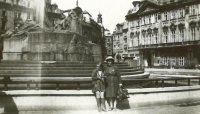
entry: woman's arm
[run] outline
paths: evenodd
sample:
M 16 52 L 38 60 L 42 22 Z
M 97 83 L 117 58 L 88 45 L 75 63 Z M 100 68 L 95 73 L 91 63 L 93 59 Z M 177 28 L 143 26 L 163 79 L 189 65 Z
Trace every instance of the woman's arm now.
M 117 66 L 115 67 L 117 68 L 115 68 L 118 79 L 120 85 L 121 84 L 122 86 L 122 82 L 120 72 Z

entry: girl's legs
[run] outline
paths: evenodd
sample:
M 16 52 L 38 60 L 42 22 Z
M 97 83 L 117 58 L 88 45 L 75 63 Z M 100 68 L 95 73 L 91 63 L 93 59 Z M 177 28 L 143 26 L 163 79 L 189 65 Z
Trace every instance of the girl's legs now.
M 101 100 L 101 107 L 103 111 L 106 111 L 105 99 L 104 96 L 105 92 L 101 92 L 100 94 Z
M 96 99 L 97 103 L 98 111 L 101 112 L 101 105 L 100 96 L 100 92 L 98 91 L 96 91 Z

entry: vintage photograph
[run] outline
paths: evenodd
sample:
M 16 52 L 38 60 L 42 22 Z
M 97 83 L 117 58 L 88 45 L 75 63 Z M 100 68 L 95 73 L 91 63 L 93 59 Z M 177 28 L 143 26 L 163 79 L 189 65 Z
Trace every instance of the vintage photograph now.
M 98 114 L 102 113 L 115 114 L 200 114 L 200 0 L 0 0 L 0 114 Z

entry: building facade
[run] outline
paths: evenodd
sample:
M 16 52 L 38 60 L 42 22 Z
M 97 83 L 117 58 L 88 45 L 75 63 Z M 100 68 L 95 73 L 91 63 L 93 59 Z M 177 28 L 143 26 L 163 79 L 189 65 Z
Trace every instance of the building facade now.
M 61 18 L 61 14 L 62 12 L 58 7 L 56 4 L 51 4 L 51 0 L 41 0 L 39 3 L 38 0 L 0 0 L 0 18 L 1 16 L 0 25 L 0 34 L 4 33 L 8 30 L 11 30 L 24 24 L 24 22 L 28 20 L 29 21 L 31 20 L 36 22 L 40 24 L 42 28 L 46 26 L 42 24 L 45 22 L 45 18 L 48 18 L 48 23 L 45 24 L 53 26 L 53 21 L 57 18 Z
M 110 34 L 110 30 L 106 29 L 104 30 L 105 38 L 105 42 L 106 52 L 106 56 L 113 56 L 113 37 L 111 33 Z
M 127 36 L 129 57 L 131 54 L 135 56 L 139 55 L 140 60 L 140 66 L 147 67 L 168 67 L 186 68 L 193 67 L 200 63 L 200 50 L 199 52 L 200 44 L 200 29 L 199 31 L 200 23 L 200 1 L 198 0 L 145 0 L 143 1 L 133 1 L 133 8 L 129 10 L 127 16 L 126 14 L 127 27 L 124 27 L 123 31 L 125 32 Z
M 35 19 L 34 3 L 34 0 L 0 0 L 0 15 L 1 19 L 0 26 L 0 33 L 4 33 L 5 31 L 9 29 L 13 29 L 18 26 L 18 25 L 23 24 L 24 21 L 28 19 Z
M 116 26 L 115 30 L 113 32 L 113 55 L 115 59 L 115 61 L 118 54 L 122 60 L 122 57 L 125 56 L 127 55 L 123 55 L 124 49 L 123 50 L 124 46 L 123 43 L 124 45 L 123 32 L 123 23 L 118 23 Z

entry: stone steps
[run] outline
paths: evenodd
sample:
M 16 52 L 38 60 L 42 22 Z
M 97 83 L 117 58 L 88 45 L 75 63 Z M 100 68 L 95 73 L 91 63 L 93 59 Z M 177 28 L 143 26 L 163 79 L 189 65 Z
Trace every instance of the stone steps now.
M 78 73 L 76 74 L 81 73 L 92 73 L 93 69 L 86 69 L 88 68 L 82 69 L 57 69 L 51 68 L 53 69 L 37 69 L 31 70 L 33 69 L 21 70 L 17 69 L 13 70 L 15 69 L 9 70 L 0 70 L 0 74 L 11 73 L 9 74 L 15 73 L 13 74 L 18 73 L 26 73 L 24 74 L 29 73 L 41 73 L 41 74 L 45 73 L 43 74 L 48 73 L 66 73 L 64 74 L 69 73 Z M 138 69 L 120 69 L 120 72 L 134 72 L 140 70 Z
M 25 84 L 21 84 L 21 82 L 19 82 L 8 84 L 8 88 L 12 90 L 19 89 L 28 89 L 27 84 L 31 81 L 37 82 L 38 81 L 38 86 L 37 88 L 36 84 L 32 84 L 31 83 L 30 88 L 49 89 L 56 89 L 56 83 L 55 85 L 54 82 L 59 81 L 67 81 L 63 84 L 59 84 L 61 90 L 62 89 L 77 89 L 77 83 L 71 84 L 67 82 L 70 80 L 74 81 L 78 80 L 82 82 L 84 80 L 91 81 L 91 78 L 92 72 L 96 67 L 96 63 L 94 62 L 70 62 L 66 61 L 62 62 L 57 61 L 55 62 L 50 61 L 46 62 L 32 61 L 2 61 L 2 63 L 0 63 L 0 80 L 4 79 L 5 76 L 9 76 L 12 81 L 22 81 L 22 82 L 26 81 Z M 134 78 L 146 78 L 150 75 L 145 73 L 143 69 L 138 69 L 130 66 L 126 63 L 115 63 L 115 65 L 119 68 L 122 79 L 129 77 Z M 92 83 L 88 83 L 86 84 L 82 84 L 81 83 L 80 88 L 85 89 L 91 89 L 92 87 Z M 40 84 L 39 82 L 42 81 L 48 81 L 52 82 L 54 83 L 47 84 Z M 5 87 L 4 83 L 0 83 L 0 89 L 5 89 Z

